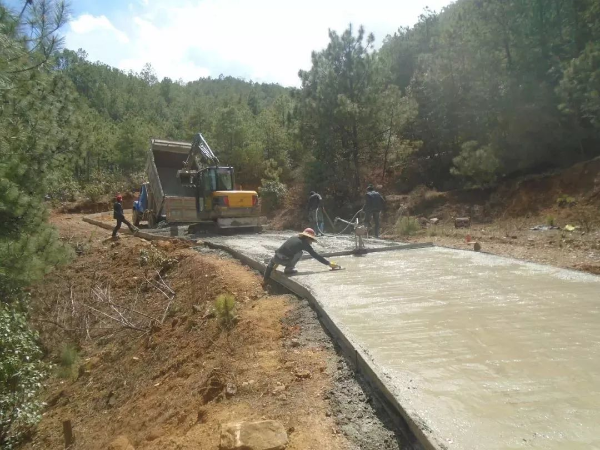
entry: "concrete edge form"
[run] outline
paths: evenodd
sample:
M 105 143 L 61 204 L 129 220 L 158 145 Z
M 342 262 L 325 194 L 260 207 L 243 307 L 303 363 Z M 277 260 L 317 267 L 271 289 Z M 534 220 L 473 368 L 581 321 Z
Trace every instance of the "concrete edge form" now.
M 316 311 L 319 319 L 332 337 L 340 347 L 343 353 L 352 366 L 365 377 L 375 391 L 380 394 L 387 408 L 391 408 L 391 412 L 401 417 L 425 450 L 445 450 L 446 446 L 437 439 L 414 412 L 406 410 L 388 388 L 384 381 L 385 377 L 379 370 L 370 363 L 370 359 L 367 354 L 350 340 L 328 315 L 323 306 L 313 295 L 311 291 L 293 280 L 275 271 L 270 278 L 284 287 L 299 296 L 306 299 Z M 263 274 L 267 266 L 225 245 L 208 242 L 203 242 L 207 247 L 227 252 L 246 265 Z M 432 244 L 414 248 L 432 247 Z

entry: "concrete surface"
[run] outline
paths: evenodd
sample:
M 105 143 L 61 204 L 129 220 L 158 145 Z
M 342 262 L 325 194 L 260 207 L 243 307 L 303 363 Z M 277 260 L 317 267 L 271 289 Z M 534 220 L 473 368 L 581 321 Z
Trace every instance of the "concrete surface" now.
M 282 244 L 295 233 L 289 232 L 266 232 L 258 234 L 255 233 L 231 236 L 209 235 L 202 235 L 194 236 L 198 239 L 209 242 L 218 243 L 229 246 L 250 256 L 258 261 L 263 261 L 271 258 L 276 250 Z M 340 235 L 340 236 L 320 238 L 313 248 L 320 253 L 327 253 L 346 250 L 351 250 L 355 248 L 354 237 L 347 235 Z M 369 249 L 375 249 L 397 247 L 404 246 L 400 243 L 376 239 L 367 239 Z
M 376 253 L 361 257 L 342 257 L 337 259 L 347 270 L 333 273 L 315 261 L 303 261 L 298 266 L 299 274 L 292 278 L 316 299 L 328 317 L 368 362 L 376 377 L 380 378 L 409 418 L 420 429 L 432 448 L 465 449 L 600 449 L 600 298 L 600 277 L 483 254 L 438 248 Z M 247 236 L 217 238 L 219 242 L 257 261 L 263 261 L 284 239 L 259 235 L 251 239 Z M 321 251 L 336 245 L 323 238 Z

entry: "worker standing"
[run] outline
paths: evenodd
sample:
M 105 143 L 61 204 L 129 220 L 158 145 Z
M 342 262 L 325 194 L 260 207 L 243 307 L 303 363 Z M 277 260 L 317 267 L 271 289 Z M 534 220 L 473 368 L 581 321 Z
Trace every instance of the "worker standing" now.
M 324 223 L 322 207 L 322 196 L 314 191 L 309 192 L 308 208 L 309 218 L 309 223 L 316 231 L 317 236 L 321 236 L 324 235 Z
M 314 250 L 311 245 L 317 241 L 315 231 L 310 228 L 306 228 L 303 232 L 291 237 L 287 240 L 276 250 L 275 254 L 272 258 L 267 267 L 264 275 L 263 286 L 267 283 L 273 270 L 279 265 L 285 266 L 284 274 L 291 275 L 297 273 L 295 267 L 302 256 L 304 250 L 321 263 L 330 267 L 335 270 L 341 268 L 338 265 L 325 259 Z
M 115 238 L 118 236 L 118 232 L 120 228 L 122 223 L 126 224 L 131 232 L 135 233 L 139 230 L 130 223 L 125 217 L 123 211 L 122 201 L 122 197 L 119 193 L 116 197 L 116 200 L 113 207 L 113 217 L 117 222 L 114 228 L 112 233 L 112 237 Z
M 373 219 L 374 225 L 374 236 L 378 239 L 380 228 L 380 213 L 385 207 L 385 201 L 381 194 L 375 190 L 372 184 L 369 184 L 367 188 L 367 192 L 365 196 L 365 204 L 363 208 L 365 215 L 365 224 L 370 230 L 371 226 L 371 219 Z

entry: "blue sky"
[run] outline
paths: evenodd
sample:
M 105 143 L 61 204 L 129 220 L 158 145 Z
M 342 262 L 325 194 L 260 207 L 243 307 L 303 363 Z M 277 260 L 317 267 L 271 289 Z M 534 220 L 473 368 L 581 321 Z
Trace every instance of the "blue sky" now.
M 298 86 L 297 70 L 310 68 L 311 51 L 324 48 L 328 41 L 328 28 L 341 32 L 351 23 L 355 26 L 364 25 L 367 31 L 375 34 L 376 44 L 380 45 L 386 35 L 394 33 L 400 26 L 413 26 L 426 6 L 438 11 L 452 0 L 307 0 L 299 1 L 273 0 L 73 0 L 71 4 L 72 20 L 64 29 L 66 47 L 75 50 L 83 47 L 92 61 L 98 60 L 121 69 L 138 71 L 149 61 L 159 76 L 188 81 L 207 76 L 231 75 L 261 82 L 275 82 L 289 86 Z

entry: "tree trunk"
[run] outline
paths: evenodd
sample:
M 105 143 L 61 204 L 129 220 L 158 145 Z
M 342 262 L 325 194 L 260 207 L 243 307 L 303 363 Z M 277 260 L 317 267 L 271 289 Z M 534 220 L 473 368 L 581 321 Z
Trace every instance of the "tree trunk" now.
M 358 130 L 355 122 L 352 129 L 352 140 L 353 150 L 352 152 L 354 168 L 355 187 L 357 193 L 361 191 L 360 182 L 359 159 L 359 151 L 358 134 Z
M 388 157 L 391 143 L 391 139 L 393 123 L 394 115 L 394 107 L 392 106 L 390 121 L 388 139 L 387 145 L 384 154 L 383 168 L 382 175 L 381 184 L 383 185 L 385 181 L 387 166 Z

